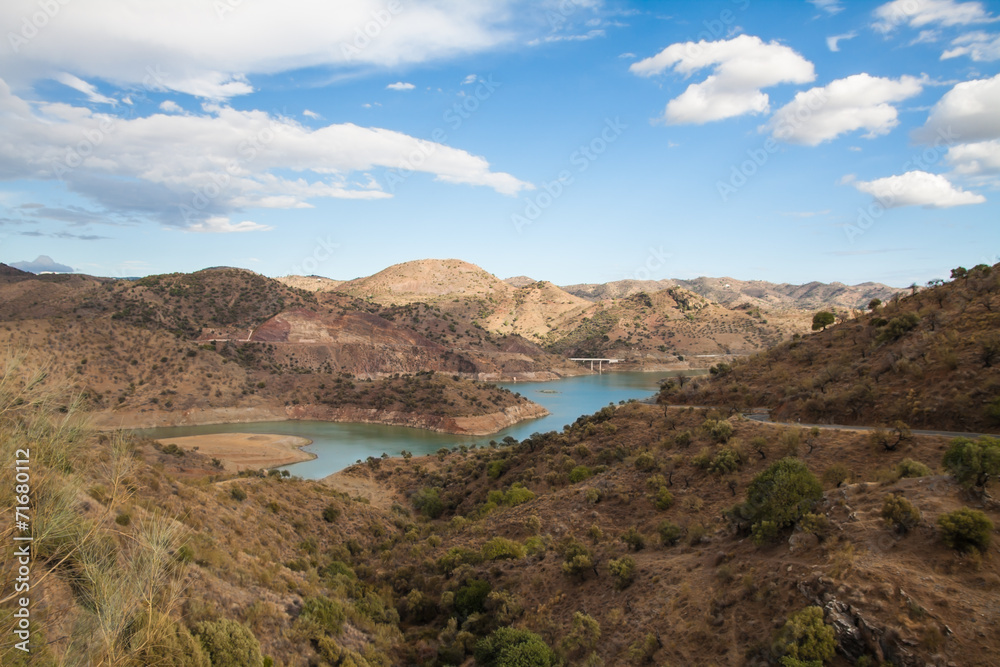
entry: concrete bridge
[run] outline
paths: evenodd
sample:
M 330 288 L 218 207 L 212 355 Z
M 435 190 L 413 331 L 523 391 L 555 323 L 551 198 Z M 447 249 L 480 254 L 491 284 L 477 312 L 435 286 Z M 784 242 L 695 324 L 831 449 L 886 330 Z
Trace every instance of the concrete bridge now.
M 621 359 L 601 358 L 569 358 L 573 361 L 586 362 L 590 362 L 590 369 L 594 370 L 593 362 L 598 362 L 598 372 L 602 373 L 602 366 L 604 362 L 611 364 L 618 363 L 622 361 Z

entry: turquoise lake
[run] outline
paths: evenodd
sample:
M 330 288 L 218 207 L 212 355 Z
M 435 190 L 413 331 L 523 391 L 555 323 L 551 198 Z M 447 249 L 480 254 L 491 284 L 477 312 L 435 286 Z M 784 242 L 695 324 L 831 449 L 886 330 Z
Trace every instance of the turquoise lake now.
M 189 426 L 139 430 L 140 434 L 154 438 L 163 438 L 228 432 L 285 434 L 308 438 L 313 442 L 302 450 L 316 454 L 317 459 L 285 466 L 291 474 L 310 479 L 322 478 L 369 456 L 379 457 L 384 453 L 397 457 L 404 449 L 418 455 L 434 453 L 443 446 L 449 448 L 464 444 L 483 444 L 509 436 L 519 440 L 537 432 L 559 431 L 582 415 L 590 414 L 609 404 L 625 400 L 649 398 L 657 391 L 657 380 L 679 374 L 675 372 L 647 372 L 643 373 L 608 373 L 601 375 L 590 375 L 545 382 L 500 383 L 505 387 L 545 407 L 551 414 L 545 417 L 524 422 L 487 436 L 465 436 L 445 434 L 413 428 L 372 424 L 336 423 L 317 421 L 291 421 Z

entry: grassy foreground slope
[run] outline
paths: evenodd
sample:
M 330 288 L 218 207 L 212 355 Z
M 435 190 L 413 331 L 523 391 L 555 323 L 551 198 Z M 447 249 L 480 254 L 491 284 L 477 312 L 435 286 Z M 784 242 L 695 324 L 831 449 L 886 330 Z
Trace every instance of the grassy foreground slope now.
M 4 433 L 0 482 L 11 488 L 15 449 L 31 441 L 35 553 L 32 567 L 34 664 L 179 665 L 634 665 L 988 665 L 1000 649 L 996 633 L 1000 571 L 992 529 L 956 531 L 951 514 L 1000 521 L 997 504 L 941 467 L 948 439 L 916 435 L 891 452 L 870 445 L 864 434 L 788 429 L 688 408 L 677 410 L 629 402 L 580 419 L 562 431 L 419 458 L 371 459 L 321 483 L 269 474 L 233 477 L 207 457 L 146 441 L 96 435 L 77 424 L 53 380 L 24 384 L 9 373 L 0 386 L 0 428 Z M 8 522 L 0 565 L 8 585 L 16 568 Z M 25 658 L 6 642 L 0 648 L 0 663 L 20 666 Z M 0 615 L 5 638 L 14 620 L 7 585 Z

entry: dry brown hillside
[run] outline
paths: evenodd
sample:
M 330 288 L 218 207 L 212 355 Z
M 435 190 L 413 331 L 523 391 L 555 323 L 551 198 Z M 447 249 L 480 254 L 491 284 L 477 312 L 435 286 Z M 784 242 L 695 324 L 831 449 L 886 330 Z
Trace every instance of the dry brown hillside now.
M 692 383 L 683 389 L 671 385 L 663 400 L 701 404 L 769 407 L 777 419 L 850 424 L 890 424 L 898 419 L 914 427 L 963 431 L 996 432 L 1000 429 L 1000 266 L 981 265 L 970 271 L 956 270 L 956 278 L 945 284 L 935 284 L 912 295 L 880 305 L 868 313 L 821 331 L 786 342 L 754 358 L 718 368 L 712 381 Z

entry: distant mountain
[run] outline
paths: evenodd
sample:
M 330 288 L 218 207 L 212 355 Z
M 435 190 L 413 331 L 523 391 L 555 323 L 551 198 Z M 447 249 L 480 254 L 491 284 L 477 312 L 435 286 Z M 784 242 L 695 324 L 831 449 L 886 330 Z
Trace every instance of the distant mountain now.
M 668 279 L 653 281 L 622 280 L 603 284 L 580 284 L 562 287 L 565 291 L 592 301 L 625 297 L 642 292 L 650 293 L 678 286 L 689 290 L 719 304 L 734 307 L 754 306 L 767 308 L 812 310 L 827 308 L 844 310 L 865 308 L 872 299 L 886 300 L 902 290 L 878 283 L 868 282 L 851 286 L 836 282 L 827 284 L 816 282 L 799 285 L 785 283 L 777 284 L 764 281 L 744 281 L 726 277 L 719 278 L 702 277 L 692 280 Z
M 456 296 L 469 297 L 504 297 L 509 295 L 514 288 L 474 264 L 454 259 L 429 259 L 412 261 L 391 266 L 371 276 L 359 278 L 339 284 L 338 290 L 355 297 L 371 299 L 379 303 L 400 305 L 417 302 L 432 302 Z
M 503 280 L 507 284 L 517 288 L 524 287 L 539 281 L 524 275 L 507 278 Z
M 319 276 L 312 275 L 306 276 L 290 275 L 274 278 L 279 282 L 287 286 L 314 292 L 327 291 L 335 291 L 346 281 L 336 280 Z
M 10 265 L 20 270 L 37 274 L 45 272 L 58 273 L 72 273 L 76 271 L 69 266 L 55 262 L 51 257 L 44 255 L 40 255 L 33 261 L 14 262 Z

